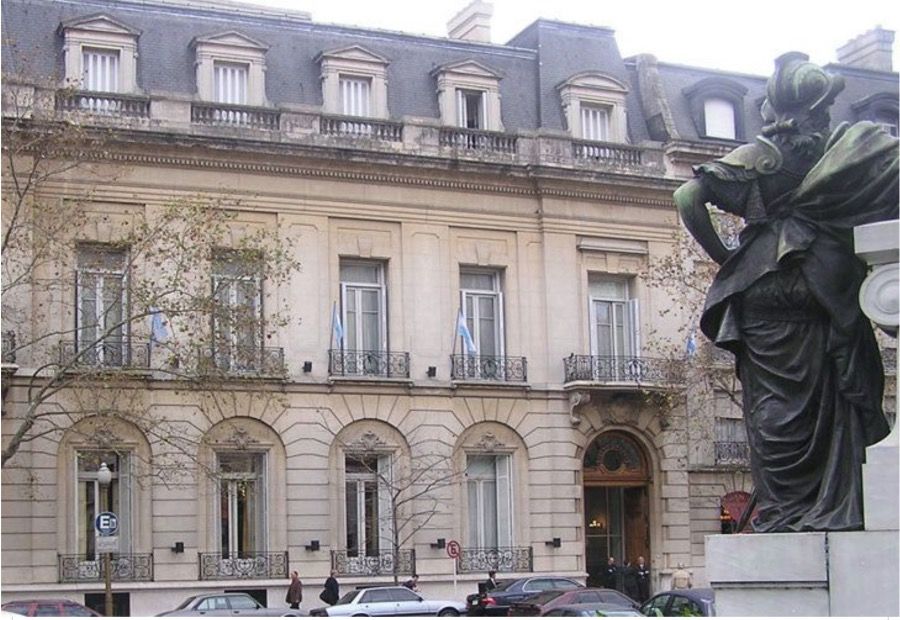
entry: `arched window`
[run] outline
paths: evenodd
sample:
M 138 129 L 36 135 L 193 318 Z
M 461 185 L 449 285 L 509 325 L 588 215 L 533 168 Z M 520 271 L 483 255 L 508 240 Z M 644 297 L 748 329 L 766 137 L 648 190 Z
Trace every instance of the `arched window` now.
M 698 137 L 731 140 L 744 140 L 744 98 L 748 91 L 745 86 L 733 80 L 719 77 L 710 77 L 702 80 L 683 90 L 683 94 L 687 100 L 692 119 L 696 128 Z

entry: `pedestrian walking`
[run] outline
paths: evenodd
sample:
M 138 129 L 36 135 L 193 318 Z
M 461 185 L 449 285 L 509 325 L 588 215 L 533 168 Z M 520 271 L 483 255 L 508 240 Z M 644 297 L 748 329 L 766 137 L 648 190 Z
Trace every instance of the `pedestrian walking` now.
M 419 578 L 418 574 L 413 574 L 411 578 L 403 583 L 403 586 L 413 591 L 418 591 L 417 583 Z
M 332 570 L 329 577 L 325 581 L 323 590 L 320 594 L 320 599 L 328 605 L 332 605 L 336 604 L 340 597 L 339 592 L 339 584 L 335 576 L 337 574 Z
M 285 602 L 289 604 L 291 609 L 299 609 L 302 598 L 302 583 L 299 577 L 299 572 L 295 570 L 291 572 L 291 582 L 287 591 Z
M 480 590 L 483 590 L 484 593 L 489 592 L 497 588 L 498 584 L 496 577 L 496 571 L 492 570 L 488 570 L 488 579 L 480 584 Z

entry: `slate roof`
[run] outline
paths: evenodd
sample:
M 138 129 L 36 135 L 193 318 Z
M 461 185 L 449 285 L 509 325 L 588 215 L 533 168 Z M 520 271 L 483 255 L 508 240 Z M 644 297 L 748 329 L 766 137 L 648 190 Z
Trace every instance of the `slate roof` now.
M 56 32 L 60 23 L 100 12 L 140 31 L 137 85 L 148 94 L 171 92 L 190 97 L 196 94 L 193 38 L 235 30 L 267 45 L 266 95 L 271 104 L 321 105 L 320 67 L 315 58 L 324 51 L 358 44 L 388 60 L 388 104 L 391 117 L 397 119 L 406 115 L 439 118 L 434 68 L 456 62 L 472 59 L 499 72 L 503 125 L 509 130 L 566 129 L 557 85 L 573 75 L 588 70 L 602 72 L 630 85 L 626 101 L 630 142 L 637 143 L 650 139 L 639 99 L 633 65 L 622 59 L 612 29 L 538 19 L 503 46 L 387 31 L 316 23 L 299 14 L 289 19 L 255 12 L 212 8 L 211 2 L 189 7 L 177 3 L 100 0 L 3 0 L 3 71 L 60 79 L 63 73 L 62 37 Z M 745 137 L 752 140 L 762 126 L 757 107 L 765 91 L 765 77 L 660 63 L 657 68 L 680 139 L 699 140 L 683 90 L 707 77 L 724 77 L 745 86 L 748 91 L 744 99 Z M 844 73 L 848 86 L 833 109 L 833 120 L 856 120 L 851 104 L 879 92 L 898 94 L 897 75 L 830 65 L 829 69 Z

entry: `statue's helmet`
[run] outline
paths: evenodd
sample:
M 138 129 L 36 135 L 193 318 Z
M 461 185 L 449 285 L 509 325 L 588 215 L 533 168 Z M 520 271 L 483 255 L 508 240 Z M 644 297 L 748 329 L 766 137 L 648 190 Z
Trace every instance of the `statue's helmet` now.
M 824 112 L 833 104 L 836 97 L 843 89 L 845 85 L 842 77 L 828 73 L 818 65 L 810 62 L 808 55 L 798 52 L 789 52 L 775 59 L 776 70 L 767 82 L 767 97 L 760 111 L 766 121 L 783 120 L 800 116 L 815 116 Z

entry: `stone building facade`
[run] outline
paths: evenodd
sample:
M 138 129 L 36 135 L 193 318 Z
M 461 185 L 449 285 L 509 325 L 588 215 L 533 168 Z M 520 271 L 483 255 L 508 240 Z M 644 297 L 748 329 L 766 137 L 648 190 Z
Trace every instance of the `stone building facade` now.
M 78 170 L 65 171 L 40 187 L 41 201 L 89 196 L 90 224 L 73 234 L 81 247 L 115 245 L 115 227 L 153 216 L 167 200 L 197 196 L 239 201 L 232 237 L 260 229 L 290 238 L 300 269 L 269 295 L 295 317 L 262 345 L 274 361 L 235 371 L 212 397 L 163 378 L 151 353 L 129 368 L 118 358 L 93 361 L 115 372 L 140 370 L 126 390 L 147 410 L 190 423 L 198 447 L 187 479 L 171 485 L 147 472 L 166 447 L 130 422 L 82 413 L 64 427 L 25 443 L 3 468 L 2 599 L 61 596 L 96 604 L 103 588 L 90 520 L 102 508 L 115 509 L 122 524 L 113 589 L 119 610 L 150 616 L 199 591 L 242 590 L 280 606 L 289 570 L 297 569 L 306 586 L 304 607 L 314 606 L 323 580 L 334 569 L 345 588 L 415 571 L 426 594 L 464 598 L 491 567 L 505 576 L 534 573 L 572 576 L 595 583 L 606 557 L 650 560 L 655 589 L 665 588 L 678 562 L 694 568 L 695 583 L 703 583 L 703 535 L 722 531 L 722 497 L 751 490 L 735 414 L 722 394 L 693 394 L 679 361 L 663 357 L 682 344 L 689 320 L 643 274 L 672 251 L 678 223 L 670 194 L 697 164 L 757 135 L 765 78 L 658 63 L 651 55 L 622 59 L 611 30 L 539 19 L 503 46 L 487 43 L 484 7 L 453 20 L 467 25 L 444 39 L 320 24 L 305 15 L 224 2 L 4 0 L 4 123 L 18 113 L 12 99 L 48 116 L 116 130 L 110 146 L 85 154 L 98 180 L 87 181 Z M 22 346 L 23 332 L 74 334 L 84 280 L 71 279 L 46 323 L 4 324 L 3 446 L 18 427 L 45 352 Z M 897 75 L 868 57 L 868 66 L 832 65 L 848 79 L 848 95 L 835 120 L 871 119 L 897 130 Z M 404 515 L 428 514 L 427 524 L 406 526 L 399 554 L 393 547 L 385 482 L 431 466 L 447 470 L 449 482 L 402 506 Z M 113 494 L 96 485 L 101 460 L 114 470 Z M 28 309 L 32 298 L 3 298 L 4 311 Z M 448 558 L 449 541 L 459 542 L 460 558 Z M 65 411 L 69 397 L 63 391 L 54 402 Z

